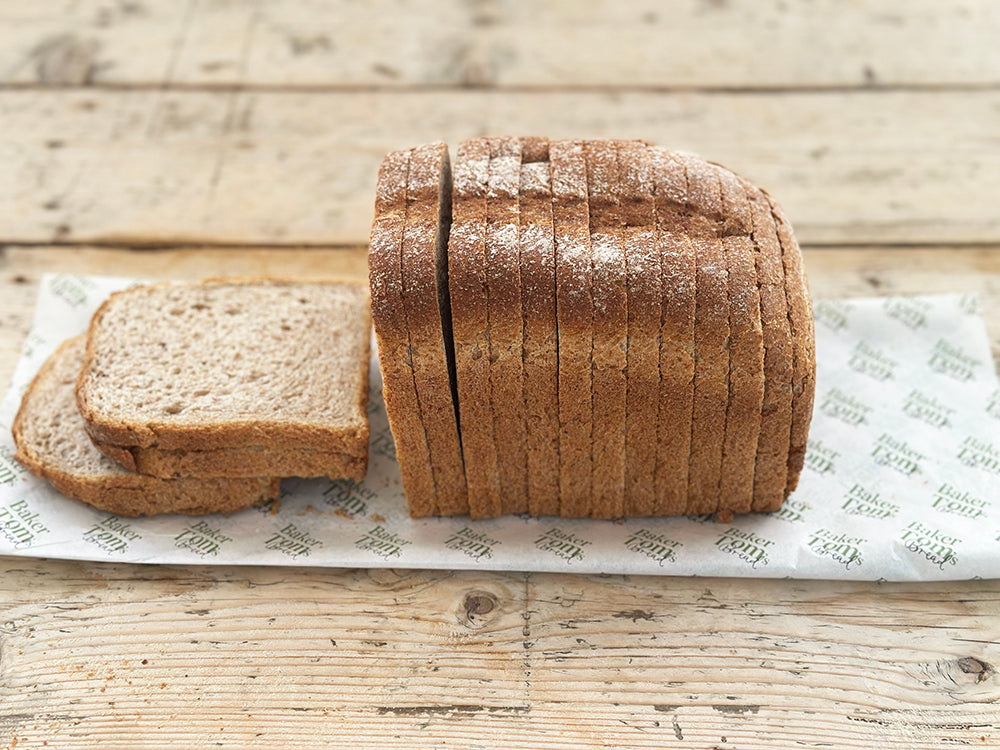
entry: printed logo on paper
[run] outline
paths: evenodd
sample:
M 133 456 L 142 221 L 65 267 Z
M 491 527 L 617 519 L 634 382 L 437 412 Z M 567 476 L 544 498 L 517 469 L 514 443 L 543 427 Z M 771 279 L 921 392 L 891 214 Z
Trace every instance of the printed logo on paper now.
M 994 391 L 990 396 L 987 403 L 987 413 L 991 416 L 997 419 L 1000 419 L 1000 389 Z
M 852 426 L 867 424 L 873 408 L 837 388 L 831 388 L 825 395 L 820 404 L 820 411 L 826 415 Z
M 887 316 L 896 320 L 913 330 L 918 330 L 927 326 L 927 314 L 931 309 L 932 305 L 929 301 L 917 298 L 907 297 L 892 297 L 885 300 L 882 306 Z
M 854 348 L 847 364 L 850 368 L 877 381 L 882 382 L 895 379 L 895 371 L 899 363 L 885 354 L 882 350 L 875 347 L 861 339 Z
M 26 468 L 15 459 L 8 446 L 0 446 L 0 485 L 13 486 L 27 472 Z
M 936 511 L 960 516 L 976 520 L 987 516 L 991 503 L 972 495 L 968 492 L 955 487 L 945 481 L 935 492 L 933 497 L 932 506 Z
M 835 459 L 839 457 L 839 452 L 825 445 L 819 439 L 809 439 L 807 443 L 807 452 L 804 459 L 804 467 L 816 473 L 821 475 L 835 472 Z
M 766 566 L 770 561 L 768 551 L 773 545 L 773 541 L 749 531 L 744 531 L 734 526 L 730 526 L 715 540 L 714 545 L 721 551 L 736 557 L 753 569 Z
M 957 457 L 963 465 L 983 470 L 996 475 L 1000 475 L 1000 448 L 985 440 L 968 435 L 961 444 Z
M 907 396 L 903 406 L 903 411 L 906 415 L 937 428 L 943 428 L 952 426 L 951 418 L 957 413 L 955 409 L 945 405 L 937 399 L 914 388 Z
M 50 529 L 40 521 L 38 512 L 33 512 L 27 500 L 22 499 L 0 507 L 0 533 L 17 549 L 29 548 L 39 536 L 49 533 Z
M 464 527 L 445 540 L 444 545 L 449 550 L 458 551 L 475 560 L 491 559 L 495 548 L 502 543 L 498 540 L 490 537 L 483 533 L 475 531 L 468 527 Z
M 143 536 L 133 529 L 132 524 L 115 515 L 109 515 L 101 521 L 91 526 L 82 536 L 83 541 L 94 545 L 107 552 L 122 554 L 127 550 L 132 542 L 140 541 Z
M 413 542 L 397 534 L 390 532 L 381 525 L 377 525 L 353 542 L 354 546 L 361 551 L 367 551 L 385 559 L 397 558 L 401 556 L 403 548 Z
M 87 303 L 89 295 L 89 290 L 93 290 L 97 285 L 88 278 L 66 275 L 57 275 L 51 279 L 50 290 L 53 295 L 67 303 L 70 307 L 77 308 Z
M 900 512 L 900 506 L 887 500 L 882 499 L 878 492 L 866 488 L 859 484 L 855 484 L 848 493 L 844 494 L 841 508 L 846 514 L 861 516 L 876 519 L 886 519 L 894 517 Z
M 806 540 L 807 546 L 812 553 L 818 556 L 828 558 L 842 566 L 847 570 L 851 570 L 862 565 L 864 561 L 861 551 L 861 546 L 867 543 L 869 539 L 862 537 L 855 537 L 821 528 L 810 533 Z
M 805 512 L 812 509 L 811 505 L 805 501 L 789 497 L 783 503 L 781 507 L 776 511 L 771 512 L 766 515 L 786 522 L 797 523 L 803 521 Z
M 939 529 L 926 525 L 918 521 L 914 521 L 907 525 L 899 537 L 907 550 L 914 554 L 922 557 L 942 570 L 947 566 L 957 565 L 958 557 L 955 549 L 960 542 L 959 538 L 945 533 Z
M 366 516 L 370 504 L 377 499 L 376 493 L 361 482 L 351 479 L 334 480 L 322 493 L 323 501 L 334 510 L 335 515 L 351 518 Z
M 932 354 L 927 363 L 931 370 L 951 378 L 960 382 L 964 382 L 976 379 L 976 370 L 983 365 L 982 361 L 964 352 L 961 348 L 940 338 L 936 343 Z
M 291 522 L 281 529 L 274 532 L 264 542 L 265 549 L 280 552 L 285 555 L 292 558 L 308 557 L 313 551 L 322 547 L 323 543 Z
M 666 562 L 672 563 L 676 561 L 676 552 L 683 544 L 664 535 L 640 528 L 630 534 L 623 544 L 630 551 L 648 558 L 656 562 L 662 568 Z
M 557 527 L 552 527 L 534 540 L 534 546 L 541 551 L 553 554 L 557 557 L 570 561 L 584 559 L 585 555 L 584 548 L 591 545 L 591 541 L 563 531 Z
M 837 332 L 847 327 L 850 312 L 855 308 L 851 303 L 833 300 L 823 300 L 813 304 L 814 322 L 823 326 L 834 332 Z
M 926 460 L 926 456 L 909 446 L 905 441 L 895 438 L 887 433 L 883 433 L 876 441 L 871 451 L 871 456 L 878 465 L 892 469 L 906 476 L 911 476 L 921 472 L 920 463 Z
M 396 459 L 396 448 L 390 428 L 372 431 L 370 438 L 370 449 L 371 453 L 383 456 L 395 461 Z
M 202 557 L 217 556 L 223 545 L 233 541 L 232 537 L 222 534 L 221 530 L 212 526 L 204 520 L 200 520 L 189 525 L 174 537 L 174 544 L 176 548 L 189 550 L 193 553 Z
M 978 315 L 979 311 L 979 307 L 978 292 L 966 292 L 959 298 L 958 305 L 959 309 L 966 315 Z

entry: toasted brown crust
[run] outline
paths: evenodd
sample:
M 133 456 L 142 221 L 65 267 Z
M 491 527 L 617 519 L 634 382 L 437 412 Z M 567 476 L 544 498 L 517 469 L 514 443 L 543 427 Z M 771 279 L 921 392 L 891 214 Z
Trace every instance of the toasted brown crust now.
M 690 454 L 692 435 L 695 366 L 694 349 L 696 302 L 696 257 L 688 231 L 688 190 L 684 164 L 677 153 L 660 148 L 650 148 L 649 152 L 654 173 L 657 238 L 661 268 L 661 328 L 659 344 L 659 369 L 661 378 L 657 422 L 657 451 L 655 477 L 655 504 L 652 515 L 683 515 L 687 506 Z
M 627 384 L 625 371 L 627 363 L 627 276 L 621 219 L 620 182 L 616 141 L 608 140 L 585 142 L 593 284 L 593 307 L 592 403 L 593 415 L 592 448 L 593 452 L 591 516 L 597 518 L 618 518 L 624 515 L 625 455 L 625 435 Z
M 403 298 L 401 254 L 406 218 L 406 186 L 408 179 L 410 155 L 409 151 L 397 151 L 386 155 L 379 172 L 374 220 L 368 257 L 373 319 L 383 381 L 383 395 L 390 426 L 394 439 L 403 485 L 411 515 L 418 517 L 430 515 L 436 510 L 435 500 L 436 494 L 429 450 L 421 418 L 414 377 L 409 335 Z
M 522 140 L 522 162 L 520 172 L 519 206 L 521 221 L 520 239 L 522 304 L 524 332 L 523 377 L 525 415 L 527 420 L 528 501 L 530 514 L 537 516 L 559 515 L 559 413 L 558 390 L 558 337 L 556 313 L 556 279 L 550 165 L 547 139 L 527 138 Z
M 586 170 L 582 143 L 578 141 L 558 141 L 550 144 L 556 271 L 556 289 L 558 332 L 558 380 L 560 435 L 560 515 L 566 517 L 585 517 L 590 515 L 592 496 L 592 407 L 593 285 L 590 244 Z
M 502 512 L 497 450 L 493 432 L 489 370 L 489 303 L 485 272 L 486 206 L 490 145 L 486 138 L 474 138 L 458 145 L 454 169 L 453 196 L 453 220 L 449 244 L 449 284 L 455 352 L 456 382 L 459 402 L 460 426 L 469 496 L 470 515 L 474 518 L 494 517 Z
M 793 354 L 780 245 L 770 205 L 762 190 L 741 179 L 751 207 L 756 271 L 760 296 L 765 379 L 760 432 L 755 460 L 753 512 L 778 509 L 783 501 L 788 470 L 789 441 L 792 417 L 792 384 Z
M 361 455 L 361 445 L 368 442 L 367 400 L 368 376 L 367 354 L 369 337 L 366 332 L 364 339 L 365 362 L 351 363 L 358 367 L 358 386 L 354 396 L 354 404 L 358 412 L 357 418 L 337 427 L 297 422 L 288 420 L 236 419 L 193 426 L 156 420 L 139 423 L 129 422 L 95 408 L 91 401 L 91 383 L 90 372 L 95 354 L 95 341 L 111 306 L 134 293 L 145 293 L 155 289 L 177 286 L 180 282 L 163 282 L 143 287 L 134 287 L 111 295 L 101 306 L 91 320 L 84 363 L 76 388 L 77 403 L 92 439 L 119 445 L 197 450 L 253 444 L 280 447 L 299 447 Z M 284 285 L 336 284 L 343 289 L 343 294 L 356 295 L 357 326 L 366 331 L 370 330 L 370 306 L 368 290 L 357 282 L 306 281 L 265 277 L 206 279 L 196 282 L 195 286 Z
M 694 409 L 687 514 L 714 513 L 719 506 L 723 446 L 729 389 L 729 325 L 728 276 L 724 245 L 721 236 L 723 213 L 719 176 L 713 167 L 697 157 L 685 155 L 684 159 L 688 182 L 688 208 L 692 213 L 688 226 L 697 258 L 696 305 L 694 339 L 696 363 Z
M 518 199 L 521 153 L 521 143 L 517 137 L 490 138 L 490 161 L 487 200 L 486 277 L 489 301 L 491 405 L 501 487 L 502 514 L 525 513 L 528 509 L 527 464 L 527 437 L 523 404 L 523 332 L 519 234 L 520 226 Z
M 815 388 L 815 341 L 814 324 L 807 280 L 803 265 L 801 251 L 795 238 L 791 226 L 777 202 L 766 191 L 762 191 L 768 199 L 776 225 L 781 249 L 791 330 L 793 362 L 792 367 L 792 414 L 785 498 L 795 489 L 803 466 L 813 408 Z
M 729 389 L 723 455 L 719 513 L 747 513 L 752 508 L 755 458 L 760 427 L 764 388 L 764 356 L 759 294 L 754 257 L 754 247 L 750 236 L 752 221 L 745 191 L 735 175 L 723 167 L 716 165 L 722 189 L 722 201 L 725 220 L 723 228 L 728 277 L 730 341 L 730 364 Z
M 211 479 L 179 479 L 165 480 L 123 471 L 97 476 L 77 475 L 56 465 L 26 439 L 24 425 L 33 409 L 46 406 L 36 401 L 36 396 L 60 357 L 71 347 L 82 346 L 79 337 L 64 342 L 43 365 L 26 390 L 11 429 L 17 449 L 15 457 L 35 475 L 48 481 L 61 493 L 117 515 L 134 516 L 168 513 L 197 514 L 234 512 L 260 503 L 277 496 L 280 488 L 280 478 Z
M 634 141 L 621 143 L 618 148 L 627 286 L 627 378 L 624 513 L 629 516 L 650 516 L 656 505 L 655 478 L 657 443 L 657 407 L 660 397 L 659 351 L 661 316 L 661 263 L 657 237 L 654 178 L 651 158 L 644 143 Z
M 469 513 L 467 486 L 457 421 L 457 412 L 451 388 L 444 320 L 449 317 L 446 303 L 444 319 L 439 293 L 446 295 L 446 245 L 451 215 L 451 173 L 447 147 L 444 143 L 434 143 L 412 149 L 406 191 L 406 224 L 402 245 L 402 276 L 403 304 L 408 328 L 414 380 L 435 486 L 434 512 L 440 516 Z

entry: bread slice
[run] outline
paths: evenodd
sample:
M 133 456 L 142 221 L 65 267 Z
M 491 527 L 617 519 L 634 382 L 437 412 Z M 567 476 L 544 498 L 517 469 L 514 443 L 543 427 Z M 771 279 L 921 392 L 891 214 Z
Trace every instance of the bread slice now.
M 99 452 L 91 442 L 77 408 L 74 389 L 85 356 L 86 338 L 81 336 L 65 342 L 50 356 L 26 390 L 12 429 L 17 451 L 16 458 L 37 476 L 46 479 L 61 493 L 117 515 L 132 516 L 166 513 L 227 513 L 255 505 L 278 495 L 280 479 L 273 478 L 213 479 L 159 479 L 127 471 Z
M 591 516 L 597 518 L 618 518 L 624 516 L 625 451 L 627 336 L 627 277 L 621 217 L 620 182 L 616 141 L 599 140 L 585 142 L 591 255 L 593 271 L 592 442 L 593 455 Z
M 489 328 L 491 404 L 501 489 L 502 514 L 525 513 L 528 509 L 527 464 L 527 437 L 523 404 L 523 329 L 519 234 L 520 226 L 518 193 L 520 180 L 521 144 L 517 137 L 490 138 L 490 161 L 488 178 L 485 271 L 489 302 Z
M 467 514 L 469 510 L 466 479 L 458 428 L 458 415 L 451 374 L 453 359 L 451 335 L 451 317 L 448 289 L 447 243 L 451 219 L 451 171 L 447 146 L 443 143 L 432 143 L 412 150 L 406 190 L 407 196 L 406 224 L 402 247 L 402 273 L 403 301 L 408 329 L 414 382 L 434 479 L 435 495 L 434 508 L 437 515 Z
M 774 217 L 766 195 L 759 188 L 741 179 L 750 204 L 757 280 L 760 296 L 764 361 L 764 389 L 760 432 L 755 459 L 753 512 L 778 509 L 784 500 L 787 481 L 792 414 L 793 351 L 781 251 Z
M 730 360 L 728 402 L 723 450 L 721 487 L 719 508 L 720 520 L 729 520 L 732 514 L 749 512 L 752 506 L 756 449 L 760 429 L 764 387 L 764 356 L 760 304 L 753 245 L 751 237 L 752 221 L 746 193 L 735 174 L 723 167 L 715 165 L 722 189 L 723 223 L 723 238 L 728 273 Z
M 221 462 L 229 448 L 258 449 L 263 460 L 253 471 L 269 468 L 265 456 L 270 452 L 283 454 L 273 467 L 288 475 L 340 477 L 366 464 L 368 447 L 367 411 L 370 308 L 367 290 L 363 284 L 344 282 L 311 282 L 260 278 L 210 280 L 194 283 L 171 282 L 132 288 L 111 296 L 94 315 L 88 335 L 85 360 L 77 383 L 77 403 L 93 440 L 123 448 L 151 448 L 163 451 L 214 451 Z M 300 465 L 288 459 L 295 450 L 327 453 L 331 463 L 317 468 L 306 455 Z
M 768 199 L 776 225 L 781 251 L 792 341 L 792 415 L 785 498 L 796 488 L 803 465 L 813 408 L 815 388 L 815 341 L 814 324 L 807 280 L 804 270 L 801 251 L 795 238 L 791 226 L 777 202 L 766 191 L 762 191 Z
M 490 327 L 488 290 L 485 274 L 486 218 L 490 147 L 488 139 L 476 138 L 461 143 L 457 150 L 453 176 L 453 218 L 448 248 L 449 270 L 449 286 L 455 354 L 455 376 L 459 405 L 460 428 L 468 489 L 470 515 L 474 518 L 496 517 L 502 510 L 497 454 L 491 406 L 489 331 Z
M 534 516 L 559 515 L 559 420 L 558 389 L 558 338 L 556 304 L 556 282 L 549 144 L 545 138 L 524 138 L 522 142 L 519 195 L 520 227 L 520 266 L 523 327 L 523 383 L 527 438 L 528 510 Z
M 660 250 L 657 239 L 653 161 L 650 150 L 641 142 L 623 142 L 618 146 L 624 250 L 627 279 L 627 380 L 625 450 L 625 514 L 629 516 L 648 516 L 653 514 L 656 503 L 655 480 L 657 445 L 657 422 L 660 393 L 659 348 L 662 304 Z
M 688 185 L 688 207 L 692 214 L 687 224 L 696 254 L 696 316 L 694 332 L 695 367 L 693 424 L 687 510 L 688 514 L 714 513 L 719 506 L 724 436 L 729 392 L 729 319 L 728 274 L 722 233 L 723 213 L 719 175 L 710 164 L 692 155 L 684 155 Z
M 409 175 L 410 151 L 396 151 L 388 154 L 381 164 L 378 177 L 374 217 L 368 259 L 372 314 L 383 384 L 383 396 L 410 514 L 416 517 L 431 515 L 437 511 L 435 485 L 429 450 L 417 398 L 409 333 L 403 298 L 402 263 L 402 248 L 406 219 L 406 188 Z
M 661 378 L 657 414 L 657 443 L 654 516 L 683 514 L 687 506 L 690 450 L 692 444 L 695 365 L 694 348 L 696 305 L 696 256 L 689 233 L 688 187 L 684 162 L 676 152 L 651 147 L 648 151 L 655 182 L 655 206 L 661 278 L 661 311 L 659 349 L 659 370 Z
M 586 517 L 590 515 L 592 502 L 592 418 L 593 280 L 589 229 L 587 172 L 582 142 L 569 140 L 553 142 L 550 146 L 555 251 L 558 340 L 558 377 L 560 440 L 560 515 L 566 517 Z

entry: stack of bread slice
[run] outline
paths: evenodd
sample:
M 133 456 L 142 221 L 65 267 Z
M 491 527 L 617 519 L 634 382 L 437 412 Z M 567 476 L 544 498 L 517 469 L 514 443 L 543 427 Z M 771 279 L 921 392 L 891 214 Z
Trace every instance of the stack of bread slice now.
M 368 453 L 367 397 L 370 324 L 367 288 L 359 283 L 296 281 L 260 278 L 160 284 L 135 287 L 111 296 L 94 315 L 87 335 L 65 342 L 49 359 L 26 391 L 13 427 L 18 459 L 65 494 L 118 514 L 230 512 L 276 497 L 281 476 L 364 478 Z
M 482 518 L 511 513 L 603 518 L 715 513 L 724 520 L 736 513 L 777 509 L 796 485 L 804 458 L 814 392 L 815 354 L 811 310 L 800 250 L 780 208 L 767 193 L 727 169 L 694 156 L 631 140 L 566 141 L 507 137 L 473 139 L 459 144 L 453 167 L 445 144 L 437 143 L 388 154 L 380 171 L 369 259 L 373 312 L 386 404 L 411 515 L 464 514 Z

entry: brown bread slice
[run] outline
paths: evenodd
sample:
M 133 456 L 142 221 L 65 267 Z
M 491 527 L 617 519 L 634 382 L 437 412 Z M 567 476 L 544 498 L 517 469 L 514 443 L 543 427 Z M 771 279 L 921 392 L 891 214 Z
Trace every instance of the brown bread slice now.
M 368 258 L 373 320 L 383 384 L 383 395 L 409 509 L 414 518 L 436 513 L 436 494 L 429 450 L 418 403 L 403 296 L 401 251 L 406 221 L 406 189 L 409 173 L 410 151 L 398 151 L 387 154 L 379 170 L 374 217 Z
M 691 212 L 688 227 L 697 259 L 696 304 L 694 339 L 696 365 L 695 372 L 695 387 L 687 514 L 715 513 L 719 503 L 723 446 L 729 389 L 729 310 L 727 270 L 724 244 L 721 237 L 723 211 L 719 178 L 715 168 L 694 155 L 684 155 L 688 185 L 688 207 Z
M 755 460 L 753 512 L 778 509 L 785 498 L 792 417 L 792 384 L 793 354 L 781 252 L 775 221 L 766 196 L 759 188 L 741 179 L 751 207 L 756 272 L 760 294 L 765 379 L 760 432 Z
M 652 154 L 642 142 L 630 141 L 618 145 L 624 250 L 627 278 L 627 378 L 624 513 L 629 516 L 648 516 L 654 513 L 656 502 L 655 471 L 656 467 L 658 406 L 660 399 L 659 347 L 661 322 L 661 274 L 660 251 L 657 240 L 655 189 Z
M 166 451 L 211 451 L 252 446 L 288 456 L 293 450 L 352 455 L 366 460 L 368 447 L 367 413 L 370 306 L 367 287 L 353 282 L 319 282 L 258 278 L 163 283 L 132 288 L 111 296 L 93 317 L 88 334 L 87 351 L 77 386 L 77 402 L 92 439 L 120 447 L 153 448 Z M 315 453 L 298 465 L 280 465 L 291 474 L 338 476 L 339 464 L 315 468 Z
M 460 428 L 468 489 L 470 515 L 474 518 L 495 517 L 502 511 L 498 463 L 491 408 L 489 335 L 490 331 L 488 291 L 485 266 L 486 222 L 490 145 L 488 139 L 476 138 L 461 143 L 457 149 L 453 180 L 453 218 L 448 248 L 449 268 L 449 285 L 455 353 L 455 377 L 459 402 Z
M 552 199 L 548 140 L 543 138 L 522 139 L 522 158 L 520 172 L 519 205 L 521 226 L 520 239 L 522 303 L 524 348 L 523 355 L 524 406 L 527 423 L 528 510 L 533 516 L 559 515 L 559 415 L 558 388 L 558 340 L 556 306 L 556 280 Z
M 719 510 L 720 520 L 731 520 L 732 513 L 748 513 L 752 508 L 755 458 L 760 428 L 764 388 L 764 356 L 759 294 L 754 256 L 754 246 L 751 238 L 752 222 L 748 200 L 739 179 L 726 168 L 716 165 L 721 185 L 724 220 L 723 230 L 728 276 L 730 351 L 729 391 L 723 454 Z
M 625 453 L 627 334 L 627 276 L 622 232 L 617 143 L 609 139 L 585 142 L 590 236 L 593 276 L 592 433 L 592 489 L 593 497 L 590 514 L 594 518 L 618 518 L 624 515 Z
M 785 280 L 792 340 L 792 416 L 785 498 L 795 489 L 803 466 L 813 408 L 815 388 L 815 341 L 814 324 L 807 280 L 803 265 L 801 251 L 795 238 L 790 224 L 778 204 L 766 191 L 762 191 L 769 201 L 776 224 L 781 250 Z
M 593 284 L 587 194 L 587 172 L 582 143 L 578 141 L 558 141 L 550 144 L 556 271 L 556 289 L 558 332 L 558 378 L 560 437 L 560 515 L 566 517 L 590 516 L 592 499 L 592 410 Z
M 447 146 L 443 143 L 432 143 L 412 149 L 406 190 L 406 223 L 402 246 L 402 276 L 403 302 L 409 335 L 415 388 L 430 458 L 435 490 L 434 513 L 438 515 L 468 514 L 469 510 L 466 479 L 458 428 L 458 415 L 452 389 L 450 371 L 450 310 L 447 285 L 447 247 L 451 218 L 451 171 Z
M 659 351 L 660 390 L 657 412 L 657 450 L 655 476 L 655 501 L 653 516 L 684 514 L 687 505 L 695 378 L 694 335 L 696 304 L 696 256 L 688 229 L 688 187 L 684 163 L 677 153 L 663 148 L 649 148 L 654 180 L 657 236 L 661 270 L 661 313 Z
M 266 478 L 220 479 L 160 479 L 130 472 L 99 452 L 90 440 L 76 405 L 75 386 L 84 358 L 86 346 L 85 337 L 81 336 L 65 342 L 49 357 L 26 390 L 12 429 L 17 452 L 15 457 L 37 476 L 45 478 L 60 492 L 105 511 L 125 516 L 133 516 L 163 513 L 228 513 L 252 506 L 278 495 L 280 479 Z
M 486 249 L 485 271 L 489 302 L 489 325 L 491 404 L 501 489 L 501 512 L 507 514 L 528 512 L 527 462 L 527 438 L 523 405 L 523 328 L 519 233 L 520 225 L 518 196 L 520 179 L 521 147 L 520 139 L 512 137 L 490 138 L 490 158 L 487 200 Z

